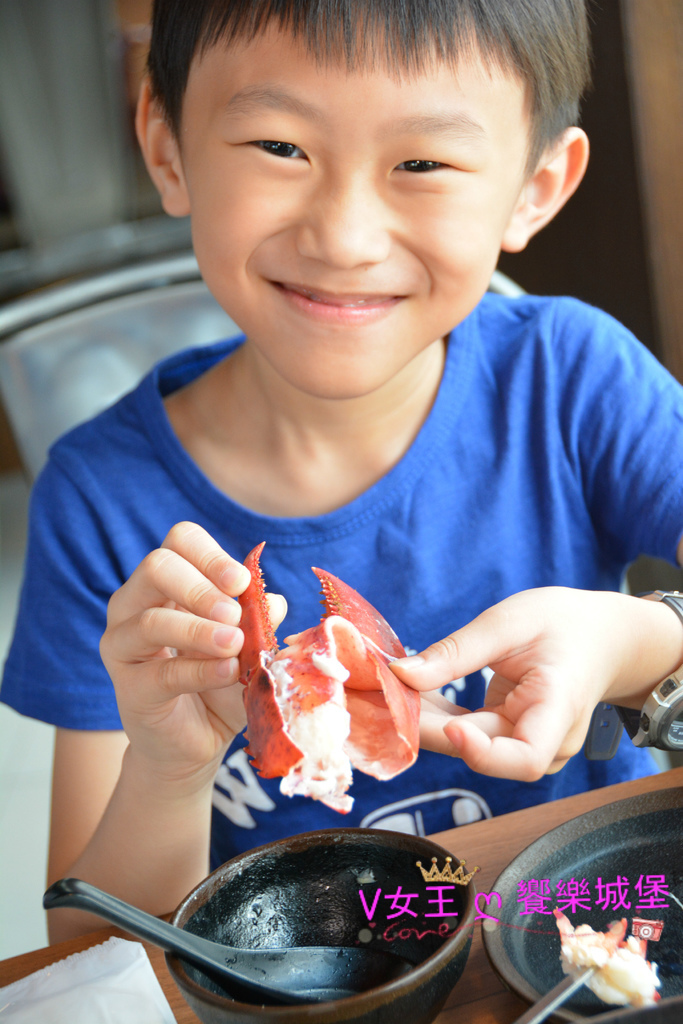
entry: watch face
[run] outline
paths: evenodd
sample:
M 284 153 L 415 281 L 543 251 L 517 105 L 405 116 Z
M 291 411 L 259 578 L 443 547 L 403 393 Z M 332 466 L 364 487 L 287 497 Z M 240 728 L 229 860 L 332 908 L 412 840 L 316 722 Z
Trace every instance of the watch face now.
M 676 714 L 664 728 L 663 733 L 670 748 L 683 750 L 683 709 L 679 704 L 679 709 Z

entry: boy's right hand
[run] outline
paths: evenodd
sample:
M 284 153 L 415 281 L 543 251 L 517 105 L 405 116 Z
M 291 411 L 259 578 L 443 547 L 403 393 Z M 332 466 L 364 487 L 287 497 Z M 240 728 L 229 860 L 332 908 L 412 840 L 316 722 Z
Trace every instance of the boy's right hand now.
M 250 583 L 249 569 L 229 556 L 203 528 L 186 521 L 173 527 L 159 548 L 149 554 L 109 601 L 106 630 L 100 645 L 102 659 L 114 683 L 122 723 L 130 742 L 130 753 L 144 760 L 150 769 L 175 780 L 212 776 L 231 741 L 247 725 L 237 658 L 244 639 L 239 624 L 241 609 L 236 599 Z M 276 627 L 287 613 L 284 598 L 270 594 L 270 611 Z

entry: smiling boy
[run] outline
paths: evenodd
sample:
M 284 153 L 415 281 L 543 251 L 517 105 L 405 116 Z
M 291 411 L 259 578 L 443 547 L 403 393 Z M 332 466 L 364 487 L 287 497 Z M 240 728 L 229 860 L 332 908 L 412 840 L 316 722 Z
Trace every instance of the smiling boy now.
M 49 876 L 77 874 L 157 914 L 172 908 L 212 865 L 277 836 L 340 824 L 336 813 L 310 800 L 283 798 L 276 781 L 257 779 L 244 753 L 244 713 L 235 660 L 242 643 L 237 598 L 248 582 L 240 560 L 262 539 L 267 582 L 290 602 L 286 633 L 313 625 L 319 614 L 313 563 L 339 575 L 375 604 L 422 659 L 395 667 L 415 687 L 445 691 L 425 698 L 418 764 L 387 784 L 356 772 L 349 823 L 429 832 L 655 770 L 648 756 L 624 743 L 613 761 L 592 763 L 578 756 L 593 708 L 602 697 L 638 704 L 651 685 L 683 660 L 683 632 L 670 609 L 616 593 L 624 566 L 643 550 L 674 560 L 681 533 L 682 389 L 610 318 L 572 300 L 502 298 L 484 294 L 501 250 L 518 251 L 555 215 L 580 182 L 588 156 L 587 138 L 575 124 L 588 67 L 586 11 L 579 0 L 334 3 L 157 0 L 148 80 L 142 89 L 137 124 L 142 151 L 168 214 L 191 217 L 196 258 L 211 291 L 246 337 L 182 354 L 161 365 L 123 402 L 58 443 L 35 490 L 26 581 L 17 633 L 5 674 L 3 700 L 58 725 Z M 89 927 L 87 920 L 64 914 L 53 924 L 55 938 Z M 486 665 L 491 667 L 486 711 L 463 714 L 484 704 Z M 278 621 L 285 604 L 271 600 Z
M 166 401 L 172 424 L 191 457 L 221 489 L 252 510 L 272 515 L 305 516 L 327 513 L 362 493 L 406 451 L 434 401 L 444 366 L 444 336 L 476 306 L 495 268 L 500 249 L 521 248 L 578 184 L 586 159 L 585 136 L 570 128 L 554 164 L 529 181 L 526 175 L 529 147 L 525 87 L 494 66 L 460 60 L 457 74 L 445 63 L 399 82 L 386 75 L 349 74 L 345 65 L 317 65 L 301 42 L 271 26 L 250 43 L 232 46 L 229 67 L 223 47 L 214 47 L 190 67 L 179 137 L 171 133 L 164 114 L 143 94 L 138 123 L 150 169 L 168 212 L 180 216 L 191 213 L 195 251 L 209 288 L 247 334 L 248 345 Z M 302 401 L 316 420 L 312 431 L 301 419 Z

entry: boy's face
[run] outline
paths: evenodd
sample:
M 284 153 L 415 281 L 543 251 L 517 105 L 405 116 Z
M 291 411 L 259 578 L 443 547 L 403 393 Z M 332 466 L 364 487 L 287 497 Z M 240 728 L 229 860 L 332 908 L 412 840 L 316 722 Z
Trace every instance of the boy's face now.
M 292 37 L 270 29 L 251 43 L 214 47 L 192 65 L 183 107 L 179 149 L 173 160 L 178 182 L 164 190 L 165 209 L 174 214 L 191 213 L 195 250 L 206 284 L 276 373 L 306 393 L 339 398 L 367 394 L 385 383 L 467 316 L 484 293 L 502 247 L 519 248 L 514 228 L 516 212 L 524 197 L 529 125 L 523 84 L 473 58 L 453 69 L 445 65 L 400 81 L 382 70 L 349 73 L 345 67 L 318 63 Z

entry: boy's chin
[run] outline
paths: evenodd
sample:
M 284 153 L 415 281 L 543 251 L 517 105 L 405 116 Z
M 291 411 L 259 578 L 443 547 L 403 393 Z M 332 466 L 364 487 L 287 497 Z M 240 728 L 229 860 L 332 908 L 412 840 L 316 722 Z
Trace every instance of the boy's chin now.
M 386 403 L 387 394 L 394 394 L 397 398 L 406 391 L 402 383 L 411 370 L 410 366 L 382 367 L 362 366 L 348 362 L 342 369 L 325 372 L 321 367 L 315 370 L 302 368 L 298 373 L 292 373 L 291 368 L 287 368 L 286 381 L 295 391 L 310 398 L 333 402 L 345 402 L 371 400 L 374 396 L 379 402 Z
M 299 395 L 332 402 L 354 401 L 375 396 L 385 401 L 392 395 L 399 397 L 426 383 L 427 390 L 431 391 L 443 368 L 444 349 L 442 337 L 417 339 L 407 330 L 387 334 L 386 330 L 376 328 L 353 336 L 334 337 L 328 332 L 280 332 L 279 344 L 274 345 L 269 338 L 247 334 L 248 340 L 243 350 L 244 361 L 254 369 L 252 381 L 266 393 L 295 397 Z
M 312 398 L 334 402 L 361 400 L 379 392 L 387 380 L 370 379 L 366 381 L 357 375 L 353 379 L 325 378 L 309 378 L 298 381 L 292 382 L 297 391 Z

